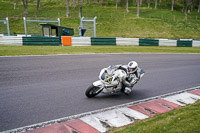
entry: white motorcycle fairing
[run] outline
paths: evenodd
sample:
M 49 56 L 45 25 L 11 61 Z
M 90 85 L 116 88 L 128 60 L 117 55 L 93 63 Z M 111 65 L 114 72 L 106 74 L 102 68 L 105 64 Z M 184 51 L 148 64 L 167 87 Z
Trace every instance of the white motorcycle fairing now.
M 126 74 L 123 70 L 117 69 L 119 70 L 113 70 L 113 68 L 112 68 L 109 70 L 105 68 L 101 70 L 99 77 L 100 80 L 94 82 L 93 84 L 95 87 L 99 87 L 101 89 L 98 91 L 102 91 L 102 89 L 104 93 L 115 93 L 120 91 L 122 87 L 122 82 L 121 84 L 122 77 L 123 79 L 126 75 Z
M 97 87 L 102 88 L 104 87 L 103 82 L 102 84 L 101 80 L 97 80 L 99 81 L 96 81 L 92 84 Z

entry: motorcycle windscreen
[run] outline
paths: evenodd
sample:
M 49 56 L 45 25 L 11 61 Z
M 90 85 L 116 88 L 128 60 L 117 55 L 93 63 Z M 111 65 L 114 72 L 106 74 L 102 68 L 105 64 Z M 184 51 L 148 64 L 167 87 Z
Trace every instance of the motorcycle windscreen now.
M 111 76 L 113 75 L 110 75 L 106 72 L 104 72 L 101 76 L 101 80 L 102 80 L 109 83 L 111 82 L 113 77 Z

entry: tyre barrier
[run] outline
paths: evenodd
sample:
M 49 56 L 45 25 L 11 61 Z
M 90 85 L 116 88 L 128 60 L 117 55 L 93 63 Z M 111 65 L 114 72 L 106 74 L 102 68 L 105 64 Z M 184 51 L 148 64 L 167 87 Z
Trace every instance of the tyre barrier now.
M 159 39 L 159 46 L 177 46 L 177 40 L 161 39 Z
M 36 37 L 22 37 L 23 39 L 23 45 L 34 46 L 57 46 L 61 45 L 61 40 L 57 37 L 43 37 L 40 36 Z
M 21 35 L 19 36 L 0 36 L 0 45 L 34 45 L 39 46 L 37 45 L 54 46 L 106 46 L 112 45 L 127 46 L 132 46 L 130 45 L 137 46 L 165 46 L 184 47 L 200 47 L 200 40 L 188 39 L 158 39 L 138 38 L 134 38 L 106 37 L 80 37 L 66 36 L 62 36 L 62 38 L 61 39 L 57 37 L 52 37 L 34 36 L 30 36 L 26 37 Z
M 91 45 L 116 45 L 116 38 L 100 37 L 91 37 Z
M 72 39 L 72 45 L 75 46 L 91 46 L 91 37 L 71 37 Z
M 155 39 L 139 39 L 139 46 L 159 46 L 159 40 Z
M 72 42 L 71 46 L 99 46 L 104 45 L 102 46 L 115 45 L 124 46 L 128 45 L 139 46 L 167 46 L 184 47 L 200 47 L 200 40 L 186 39 L 157 39 L 139 38 L 121 38 L 117 37 L 117 38 L 93 37 L 70 37 L 72 38 Z
M 139 45 L 139 38 L 116 38 L 116 45 Z
M 22 37 L 18 36 L 0 36 L 0 45 L 17 45 L 21 46 L 23 44 L 22 39 Z

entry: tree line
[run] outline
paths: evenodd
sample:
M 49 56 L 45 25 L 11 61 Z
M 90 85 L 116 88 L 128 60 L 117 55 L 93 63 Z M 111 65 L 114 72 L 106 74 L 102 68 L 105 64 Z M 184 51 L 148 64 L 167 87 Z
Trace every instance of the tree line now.
M 108 4 L 115 5 L 116 10 L 119 6 L 123 6 L 125 5 L 126 9 L 125 7 L 126 12 L 129 12 L 129 7 L 132 6 L 137 7 L 137 12 L 136 16 L 139 17 L 140 15 L 140 7 L 143 6 L 147 6 L 149 9 L 150 7 L 156 9 L 158 8 L 158 5 L 170 5 L 171 7 L 171 11 L 174 12 L 174 9 L 178 6 L 182 6 L 182 11 L 185 15 L 187 17 L 189 11 L 194 10 L 192 9 L 197 9 L 197 12 L 200 13 L 200 0 L 57 0 L 64 4 L 66 4 L 66 17 L 68 17 L 70 16 L 70 12 L 69 8 L 70 6 L 75 7 L 79 6 L 79 17 L 82 17 L 82 12 L 83 4 L 86 5 L 90 5 L 95 2 L 96 6 L 106 3 Z M 39 12 L 40 4 L 41 1 L 39 0 L 22 0 L 23 3 L 24 13 L 24 14 L 28 14 L 28 3 L 31 2 L 37 2 L 36 11 Z M 18 4 L 21 0 L 14 0 L 14 9 L 16 9 L 18 8 Z M 56 0 L 54 0 L 42 0 L 45 2 L 52 2 Z

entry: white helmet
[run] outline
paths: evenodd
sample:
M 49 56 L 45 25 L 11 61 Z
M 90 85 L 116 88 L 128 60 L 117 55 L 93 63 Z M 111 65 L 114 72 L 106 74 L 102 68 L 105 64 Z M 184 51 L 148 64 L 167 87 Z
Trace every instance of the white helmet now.
M 130 61 L 128 64 L 128 72 L 130 73 L 134 73 L 136 70 L 137 72 L 138 66 L 137 62 L 133 61 Z

